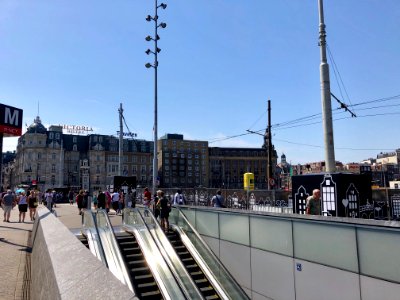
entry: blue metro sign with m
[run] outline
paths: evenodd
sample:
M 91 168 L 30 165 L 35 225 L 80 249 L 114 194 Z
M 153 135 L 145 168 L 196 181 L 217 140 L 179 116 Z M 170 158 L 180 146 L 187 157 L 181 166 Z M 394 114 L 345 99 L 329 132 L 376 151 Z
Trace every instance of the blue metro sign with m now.
M 5 105 L 0 103 L 0 134 L 3 134 L 5 136 L 20 136 L 22 133 L 22 126 L 23 110 L 11 106 Z

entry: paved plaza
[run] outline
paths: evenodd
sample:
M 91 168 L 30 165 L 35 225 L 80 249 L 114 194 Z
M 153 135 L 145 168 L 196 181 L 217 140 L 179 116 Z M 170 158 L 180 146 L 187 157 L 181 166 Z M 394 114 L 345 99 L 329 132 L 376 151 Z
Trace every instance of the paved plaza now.
M 29 299 L 30 263 L 30 244 L 29 240 L 31 235 L 33 224 L 30 220 L 28 211 L 24 223 L 19 223 L 18 218 L 19 212 L 16 206 L 11 213 L 10 222 L 1 222 L 0 227 L 0 283 L 0 299 L 4 300 L 25 299 Z M 58 204 L 55 209 L 58 219 L 66 226 L 70 229 L 81 227 L 82 218 L 78 213 L 78 209 L 76 205 L 64 204 Z M 121 216 L 116 216 L 114 210 L 109 214 L 112 225 L 121 225 Z M 44 209 L 41 204 L 38 209 Z M 2 214 L 5 212 L 0 208 Z

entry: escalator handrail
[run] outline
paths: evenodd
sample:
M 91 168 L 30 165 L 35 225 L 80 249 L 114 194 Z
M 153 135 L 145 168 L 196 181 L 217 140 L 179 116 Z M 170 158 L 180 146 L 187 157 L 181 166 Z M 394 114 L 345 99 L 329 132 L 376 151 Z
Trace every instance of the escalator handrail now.
M 93 249 L 89 248 L 92 253 L 101 261 L 104 263 L 107 268 L 108 268 L 108 264 L 105 255 L 102 243 L 100 237 L 99 232 L 97 227 L 96 216 L 91 210 L 84 210 L 84 214 L 82 216 L 82 225 L 83 229 L 89 232 L 92 238 L 93 241 L 94 239 L 97 246 L 97 249 Z M 94 238 L 93 237 L 93 230 L 94 230 L 96 234 Z M 88 222 L 87 221 L 87 220 L 92 220 Z
M 98 227 L 99 215 L 103 215 L 106 222 L 106 227 L 108 227 L 107 231 L 110 238 L 111 245 L 113 249 L 112 248 L 112 253 L 116 256 L 115 259 L 116 259 L 115 263 L 121 273 L 122 277 L 122 278 L 117 275 L 119 274 L 113 274 L 118 278 L 119 278 L 122 283 L 126 284 L 131 291 L 136 295 L 136 292 L 133 287 L 132 283 L 131 278 L 128 272 L 128 268 L 123 258 L 116 239 L 115 234 L 107 213 L 106 210 L 97 210 L 96 215 L 96 227 Z
M 171 271 L 181 287 L 182 290 L 188 299 L 204 299 L 193 279 L 189 274 L 187 270 L 180 259 L 175 250 L 172 246 L 152 212 L 148 207 L 144 207 L 138 211 L 141 213 L 141 210 L 147 211 L 152 220 L 155 227 L 155 233 L 150 228 L 145 220 L 145 224 L 149 231 L 152 235 L 160 251 L 163 255 L 164 259 L 167 263 Z M 186 280 L 182 280 L 182 277 L 186 277 L 189 282 L 189 285 Z M 166 247 L 169 248 L 167 251 Z
M 155 248 L 159 251 L 157 244 L 154 239 L 148 228 L 144 219 L 137 208 L 124 208 L 123 214 L 130 211 L 134 212 L 139 218 L 140 224 L 127 224 L 126 221 L 128 218 L 124 216 L 123 226 L 125 230 L 129 231 L 133 231 L 140 247 L 149 245 L 147 240 L 145 242 L 144 231 L 139 230 L 138 225 L 146 229 L 145 231 L 149 233 L 150 242 L 151 240 L 155 244 Z M 148 259 L 154 258 L 153 252 L 150 257 L 150 251 L 145 251 L 142 249 L 143 253 L 155 280 L 159 287 L 162 294 L 165 299 L 177 299 L 171 297 L 170 293 L 165 284 L 161 274 L 156 266 L 152 265 Z M 176 281 L 176 287 L 174 290 L 178 289 L 182 294 L 182 299 L 185 299 L 185 294 L 180 287 Z M 175 278 L 168 265 L 164 262 L 168 270 L 170 271 L 173 279 Z
M 217 284 L 225 291 L 226 295 L 229 295 L 233 288 L 242 295 L 244 299 L 249 299 L 247 295 L 241 287 L 226 268 L 220 261 L 220 260 L 214 253 L 208 245 L 203 239 L 197 231 L 191 224 L 186 217 L 179 207 L 172 207 L 177 210 L 179 215 L 178 217 L 182 218 L 191 231 L 196 237 L 197 239 L 202 245 L 208 253 L 207 254 L 212 257 L 213 262 L 217 264 L 220 273 L 223 272 L 224 274 L 223 276 L 231 281 L 232 287 L 231 285 L 227 291 L 227 287 Z M 214 274 L 213 270 L 209 269 L 215 279 L 219 277 Z M 194 249 L 193 250 L 199 253 L 193 245 Z M 179 229 L 180 228 L 177 223 L 176 225 Z M 181 229 L 183 232 L 185 231 Z M 214 278 L 209 278 L 212 279 Z

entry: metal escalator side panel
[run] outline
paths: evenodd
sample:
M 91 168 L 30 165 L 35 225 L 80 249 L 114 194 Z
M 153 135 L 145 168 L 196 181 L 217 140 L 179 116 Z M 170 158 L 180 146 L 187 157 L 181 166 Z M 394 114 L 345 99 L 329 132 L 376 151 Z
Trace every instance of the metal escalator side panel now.
M 86 236 L 88 243 L 88 247 L 93 254 L 108 267 L 107 261 L 106 261 L 103 247 L 101 243 L 95 220 L 95 216 L 92 211 L 88 210 L 84 210 L 84 213 L 82 217 L 82 231 L 81 229 L 82 234 Z
M 161 228 L 154 216 L 150 211 L 148 211 L 147 214 L 148 218 L 144 218 L 145 223 L 158 247 L 165 261 L 166 262 L 185 295 L 189 299 L 204 299 L 201 293 L 196 284 L 190 275 L 171 244 L 164 232 Z M 146 210 L 149 210 L 148 208 L 139 209 L 142 216 Z
M 109 270 L 124 284 L 127 285 L 130 290 L 135 293 L 134 289 L 132 285 L 130 275 L 129 277 L 127 266 L 126 266 L 118 245 L 114 232 L 106 211 L 100 210 L 96 212 L 96 221 L 98 233 L 103 247 L 106 260 L 107 261 Z
M 173 225 L 181 236 L 182 241 L 194 257 L 198 262 L 210 281 L 216 289 L 222 299 L 250 299 L 247 295 L 220 261 L 210 248 L 204 241 L 199 234 L 189 222 L 184 214 L 180 210 L 179 208 L 173 208 L 174 218 L 177 224 Z
M 218 279 L 211 270 L 208 263 L 202 257 L 184 231 L 179 227 L 175 225 L 170 225 L 176 233 L 179 234 L 181 241 L 193 258 L 194 260 L 200 268 L 204 275 L 212 285 L 218 295 L 222 299 L 232 299 L 228 295 Z

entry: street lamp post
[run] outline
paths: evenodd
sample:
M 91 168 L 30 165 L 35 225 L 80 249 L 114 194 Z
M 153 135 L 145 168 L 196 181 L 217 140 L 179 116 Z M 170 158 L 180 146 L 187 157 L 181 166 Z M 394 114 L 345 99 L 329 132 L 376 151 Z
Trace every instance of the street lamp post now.
M 154 41 L 154 51 L 148 49 L 144 52 L 148 55 L 153 54 L 154 56 L 154 64 L 146 63 L 146 68 L 154 68 L 155 81 L 154 90 L 154 125 L 153 129 L 154 133 L 154 140 L 153 163 L 153 184 L 152 189 L 153 197 L 155 196 L 157 183 L 158 171 L 157 143 L 158 137 L 157 138 L 158 126 L 158 113 L 157 109 L 158 105 L 157 80 L 158 58 L 158 53 L 162 50 L 158 46 L 158 41 L 160 38 L 158 35 L 158 27 L 164 28 L 167 26 L 165 22 L 158 23 L 158 8 L 166 9 L 167 5 L 162 2 L 159 6 L 157 0 L 155 0 L 155 16 L 153 17 L 149 15 L 145 18 L 149 22 L 154 21 L 155 27 L 155 32 L 154 37 L 149 36 L 145 37 L 146 41 Z

